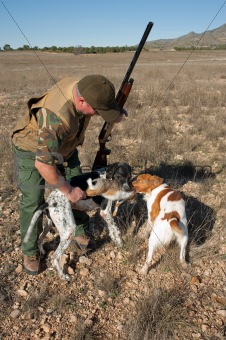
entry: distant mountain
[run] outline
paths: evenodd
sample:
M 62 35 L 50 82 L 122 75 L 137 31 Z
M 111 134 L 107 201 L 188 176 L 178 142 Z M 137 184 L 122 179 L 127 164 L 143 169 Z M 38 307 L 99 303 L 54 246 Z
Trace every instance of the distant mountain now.
M 145 46 L 151 49 L 171 49 L 175 47 L 190 47 L 194 46 L 201 47 L 215 47 L 221 45 L 226 45 L 226 24 L 225 24 L 221 26 L 220 27 L 213 30 L 206 31 L 204 35 L 202 34 L 204 33 L 197 34 L 199 33 L 191 32 L 189 33 L 180 37 L 173 39 L 162 39 L 151 41 L 147 41 Z

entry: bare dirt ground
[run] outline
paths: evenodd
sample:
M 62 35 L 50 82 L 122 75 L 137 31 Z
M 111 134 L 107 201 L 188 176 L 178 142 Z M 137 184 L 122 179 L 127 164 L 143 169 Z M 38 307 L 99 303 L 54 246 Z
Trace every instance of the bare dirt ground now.
M 109 145 L 112 151 L 108 162 L 125 161 L 133 165 L 134 175 L 144 171 L 157 174 L 165 178 L 166 182 L 182 191 L 186 197 L 189 233 L 188 259 L 191 265 L 186 269 L 180 268 L 177 244 L 155 255 L 155 263 L 145 278 L 138 273 L 147 253 L 147 240 L 142 239 L 142 227 L 146 220 L 145 206 L 140 197 L 136 204 L 125 204 L 120 207 L 117 219 L 122 231 L 124 245 L 120 250 L 110 241 L 98 214 L 91 215 L 91 228 L 99 246 L 94 252 L 83 254 L 73 244 L 64 257 L 65 270 L 71 274 L 70 283 L 60 280 L 50 263 L 51 249 L 46 256 L 44 270 L 36 277 L 29 276 L 22 271 L 19 229 L 19 193 L 9 139 L 10 129 L 26 108 L 26 102 L 30 97 L 41 94 L 61 78 L 72 75 L 80 77 L 92 73 L 100 73 L 110 78 L 118 88 L 132 57 L 133 53 L 96 55 L 51 54 L 51 53 L 32 52 L 0 52 L 0 116 L 1 136 L 0 155 L 1 159 L 0 174 L 0 246 L 1 250 L 0 269 L 0 325 L 1 339 L 129 339 L 133 340 L 152 339 L 224 339 L 226 335 L 225 323 L 226 315 L 225 259 L 226 249 L 225 221 L 226 217 L 225 201 L 226 183 L 225 157 L 226 141 L 226 57 L 224 51 L 186 52 L 163 51 L 143 52 L 132 75 L 135 80 L 133 89 L 126 105 L 130 117 L 114 129 L 113 138 Z M 97 118 L 89 127 L 83 147 L 79 149 L 82 165 L 91 167 L 98 144 L 98 135 L 103 122 Z M 57 244 L 57 234 L 53 231 L 47 235 L 46 244 L 49 248 Z

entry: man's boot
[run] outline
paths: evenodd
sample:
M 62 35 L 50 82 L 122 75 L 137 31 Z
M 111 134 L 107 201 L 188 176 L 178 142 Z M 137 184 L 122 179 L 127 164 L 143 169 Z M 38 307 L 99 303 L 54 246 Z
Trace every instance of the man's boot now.
M 38 255 L 26 256 L 28 255 L 23 255 L 23 259 L 24 259 L 23 263 L 23 267 L 25 272 L 31 275 L 37 275 L 39 271 L 40 257 Z

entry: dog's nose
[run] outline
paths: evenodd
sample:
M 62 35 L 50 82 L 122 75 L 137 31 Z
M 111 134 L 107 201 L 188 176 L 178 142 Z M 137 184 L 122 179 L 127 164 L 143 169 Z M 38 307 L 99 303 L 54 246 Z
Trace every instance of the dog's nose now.
M 131 191 L 131 189 L 132 189 L 130 184 L 126 183 L 123 184 L 123 189 L 126 191 Z

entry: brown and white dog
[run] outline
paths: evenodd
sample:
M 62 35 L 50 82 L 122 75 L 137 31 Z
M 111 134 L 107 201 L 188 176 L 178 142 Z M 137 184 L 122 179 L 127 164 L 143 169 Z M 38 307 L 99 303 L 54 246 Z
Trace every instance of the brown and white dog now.
M 144 195 L 144 199 L 147 201 L 148 217 L 148 221 L 146 229 L 146 233 L 149 238 L 148 254 L 145 263 L 140 272 L 145 275 L 147 274 L 154 252 L 158 247 L 168 245 L 172 240 L 176 239 L 180 246 L 180 261 L 182 265 L 186 265 L 185 256 L 185 252 L 188 239 L 188 232 L 185 208 L 185 202 L 181 194 L 177 191 L 169 187 L 164 181 L 164 179 L 157 176 L 152 176 L 148 174 L 143 174 L 138 176 L 136 180 L 132 182 L 132 185 L 136 191 Z

